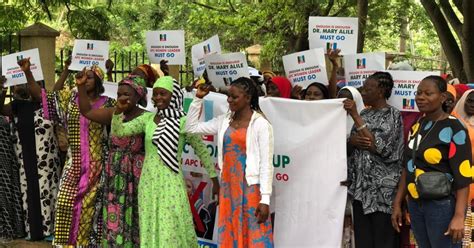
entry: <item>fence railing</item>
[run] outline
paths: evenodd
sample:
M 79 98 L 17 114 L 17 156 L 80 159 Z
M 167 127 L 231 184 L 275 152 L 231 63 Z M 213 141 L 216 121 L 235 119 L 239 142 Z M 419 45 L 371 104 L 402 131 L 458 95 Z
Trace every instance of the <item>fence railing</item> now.
M 109 58 L 114 64 L 114 67 L 112 71 L 113 81 L 118 82 L 128 75 L 130 73 L 138 66 L 142 64 L 150 64 L 147 53 L 144 51 L 111 51 L 111 54 Z M 189 62 L 185 65 L 181 65 L 179 68 L 179 76 L 178 80 L 182 83 L 188 84 L 193 78 L 194 74 L 192 68 L 192 66 Z M 60 49 L 57 59 L 56 74 L 60 74 L 64 69 L 64 61 L 68 59 L 71 55 L 71 50 Z

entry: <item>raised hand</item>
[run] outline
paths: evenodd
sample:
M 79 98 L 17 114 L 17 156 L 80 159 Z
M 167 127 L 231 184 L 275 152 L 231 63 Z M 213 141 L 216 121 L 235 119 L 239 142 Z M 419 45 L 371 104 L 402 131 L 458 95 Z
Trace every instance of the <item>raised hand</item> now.
M 339 53 L 342 51 L 339 49 L 334 50 L 332 49 L 328 49 L 327 53 L 328 57 L 332 64 L 337 64 L 337 60 L 339 56 Z
M 169 62 L 166 60 L 161 60 L 160 63 L 160 69 L 163 73 L 165 76 L 169 76 L 169 67 L 167 63 Z
M 30 59 L 29 57 L 27 58 L 22 59 L 17 62 L 23 72 L 24 72 L 30 71 L 31 64 Z
M 200 84 L 197 88 L 196 97 L 201 98 L 202 98 L 209 94 L 212 85 L 204 83 L 205 84 Z
M 105 64 L 107 72 L 107 73 L 111 73 L 114 67 L 114 63 L 109 59 L 108 59 Z
M 77 86 L 84 85 L 86 82 L 87 81 L 86 68 L 83 68 L 83 70 L 77 73 L 75 77 L 76 81 L 76 84 Z

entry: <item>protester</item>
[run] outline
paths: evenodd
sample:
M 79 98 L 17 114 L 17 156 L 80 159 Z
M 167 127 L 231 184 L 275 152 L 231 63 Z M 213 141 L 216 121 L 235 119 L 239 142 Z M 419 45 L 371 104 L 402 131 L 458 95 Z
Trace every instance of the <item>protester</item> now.
M 151 66 L 146 64 L 142 64 L 135 68 L 130 74 L 130 75 L 134 75 L 138 76 L 142 78 L 146 81 L 147 84 L 145 85 L 150 88 L 151 88 L 155 82 L 159 77 L 158 71 L 154 68 Z
M 365 104 L 369 108 L 362 110 L 359 116 L 356 105 L 353 100 L 348 99 L 344 100 L 344 107 L 354 120 L 354 127 L 348 142 L 354 149 L 348 160 L 348 178 L 351 183 L 349 191 L 353 198 L 353 211 L 356 247 L 379 247 L 397 247 L 397 237 L 395 231 L 392 227 L 390 218 L 392 210 L 391 206 L 401 169 L 401 162 L 403 150 L 403 130 L 400 112 L 386 103 L 391 94 L 394 83 L 390 74 L 386 72 L 376 72 L 366 79 L 361 93 Z
M 333 50 L 328 48 L 327 55 L 328 53 L 328 58 L 331 62 L 332 66 L 331 74 L 328 86 L 318 82 L 314 82 L 309 85 L 303 90 L 301 86 L 297 85 L 293 87 L 292 94 L 292 98 L 296 99 L 300 99 L 310 101 L 321 100 L 326 99 L 335 98 L 337 94 L 337 73 L 339 66 L 337 61 L 340 51 L 340 49 Z
M 14 138 L 11 133 L 9 118 L 5 116 L 3 104 L 7 93 L 7 88 L 3 88 L 4 84 L 6 81 L 5 77 L 0 76 L 0 86 L 2 89 L 0 97 L 1 112 L 0 119 L 0 202 L 0 241 L 7 241 L 24 236 L 25 234 L 22 202 L 20 190 L 19 171 L 19 164 L 14 149 Z
M 112 120 L 112 135 L 122 137 L 145 133 L 145 159 L 142 170 L 142 174 L 140 178 L 138 200 L 140 212 L 139 218 L 140 232 L 140 247 L 197 247 L 198 245 L 189 203 L 180 165 L 181 155 L 185 142 L 189 143 L 200 158 L 214 184 L 214 193 L 218 192 L 218 183 L 216 173 L 212 165 L 209 153 L 199 136 L 187 134 L 183 131 L 185 122 L 185 115 L 182 110 L 183 96 L 178 83 L 172 77 L 166 76 L 158 79 L 153 88 L 153 102 L 159 113 L 144 113 L 131 121 L 123 122 L 123 112 L 132 103 L 126 96 L 120 99 Z
M 103 190 L 104 201 L 103 212 L 103 247 L 115 247 L 119 246 L 132 247 L 139 247 L 139 221 L 138 198 L 138 188 L 145 152 L 142 134 L 123 137 L 117 137 L 112 134 L 110 140 L 108 158 L 105 164 Z M 131 121 L 146 112 L 137 106 L 147 107 L 146 88 L 146 83 L 141 77 L 131 75 L 124 79 L 118 83 L 117 97 L 119 101 L 124 98 L 129 99 L 130 103 L 123 113 L 125 122 Z M 85 85 L 86 78 L 84 77 L 77 81 L 79 93 L 79 107 L 82 114 L 91 121 L 107 125 L 111 125 L 113 114 L 116 108 L 110 108 L 92 109 L 87 97 L 87 93 Z
M 270 124 L 261 113 L 258 102 L 258 95 L 253 83 L 249 78 L 239 78 L 231 83 L 228 100 L 230 113 L 219 116 L 207 122 L 199 122 L 199 114 L 202 108 L 203 98 L 208 94 L 209 90 L 205 85 L 199 88 L 188 112 L 188 121 L 186 125 L 186 130 L 191 133 L 212 135 L 218 135 L 218 163 L 221 170 L 222 187 L 219 199 L 218 243 L 220 247 L 273 247 L 273 237 L 269 211 L 270 198 L 272 190 L 273 168 L 272 162 L 273 140 L 273 132 Z
M 446 95 L 447 99 L 444 102 L 442 106 L 443 109 L 446 113 L 451 114 L 453 110 L 456 105 L 457 101 L 457 95 L 455 87 L 449 84 L 447 84 L 447 90 Z
M 30 68 L 31 64 L 29 59 L 23 59 L 18 62 L 29 84 L 18 85 L 14 87 L 14 100 L 6 105 L 3 105 L 2 113 L 10 117 L 13 121 L 13 132 L 15 136 L 16 153 L 20 167 L 19 171 L 23 206 L 23 210 L 25 214 L 25 226 L 28 238 L 34 241 L 43 239 L 53 234 L 53 215 L 59 183 L 61 168 L 58 143 L 55 132 L 55 126 L 50 117 L 53 112 L 49 108 L 44 90 L 39 98 L 32 97 L 27 89 L 28 85 L 37 85 Z
M 100 241 L 100 221 L 102 192 L 100 188 L 101 175 L 108 139 L 106 127 L 100 123 L 90 122 L 79 113 L 78 100 L 78 94 L 76 89 L 69 89 L 64 87 L 64 81 L 67 77 L 67 72 L 62 80 L 58 80 L 54 86 L 55 92 L 48 94 L 47 102 L 54 119 L 66 127 L 69 146 L 68 155 L 61 179 L 56 207 L 55 226 L 55 236 L 52 245 L 74 245 L 79 246 L 98 245 Z M 86 74 L 86 86 L 88 98 L 94 108 L 110 107 L 114 105 L 115 100 L 101 95 L 105 90 L 102 84 L 104 74 L 99 67 L 93 66 L 88 70 L 80 72 L 75 77 L 81 78 Z M 36 84 L 30 84 L 29 89 L 33 98 L 41 98 L 41 87 Z
M 419 110 L 425 115 L 411 129 L 410 140 L 405 153 L 405 160 L 406 166 L 403 170 L 398 187 L 398 191 L 393 204 L 392 225 L 398 232 L 402 219 L 401 204 L 409 192 L 408 209 L 411 219 L 411 224 L 417 243 L 421 247 L 460 247 L 463 234 L 466 205 L 469 192 L 469 185 L 472 181 L 471 164 L 472 155 L 470 141 L 467 137 L 467 131 L 459 120 L 443 111 L 441 106 L 446 99 L 447 84 L 440 76 L 429 76 L 422 80 L 418 87 L 415 99 Z M 430 181 L 427 186 L 426 179 Z M 436 183 L 432 184 L 434 178 Z
M 285 77 L 279 76 L 275 76 L 268 80 L 266 88 L 267 92 L 267 96 L 273 97 L 290 98 L 291 94 L 291 88 L 292 90 L 291 82 Z

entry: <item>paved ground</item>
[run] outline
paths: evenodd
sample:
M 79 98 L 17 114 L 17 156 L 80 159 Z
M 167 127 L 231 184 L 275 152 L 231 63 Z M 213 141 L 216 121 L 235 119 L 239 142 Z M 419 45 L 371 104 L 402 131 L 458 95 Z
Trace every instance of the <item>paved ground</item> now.
M 43 241 L 41 242 L 32 242 L 24 240 L 12 240 L 14 241 L 6 242 L 0 242 L 0 248 L 50 248 L 52 247 L 50 242 Z

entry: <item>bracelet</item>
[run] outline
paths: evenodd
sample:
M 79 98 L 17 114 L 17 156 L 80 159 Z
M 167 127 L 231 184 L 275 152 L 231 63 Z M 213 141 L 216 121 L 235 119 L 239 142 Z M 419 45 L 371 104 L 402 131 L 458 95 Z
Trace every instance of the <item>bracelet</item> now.
M 363 125 L 357 128 L 356 127 L 356 131 L 360 131 L 367 127 L 367 125 L 365 122 Z

